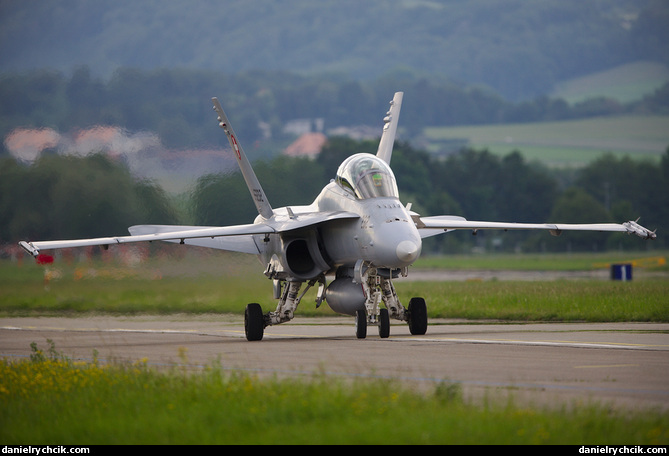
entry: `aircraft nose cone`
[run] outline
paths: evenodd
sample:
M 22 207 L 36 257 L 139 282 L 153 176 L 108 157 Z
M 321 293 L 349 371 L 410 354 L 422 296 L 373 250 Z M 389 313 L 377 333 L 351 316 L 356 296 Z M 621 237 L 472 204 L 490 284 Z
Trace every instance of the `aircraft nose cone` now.
M 404 240 L 397 245 L 396 252 L 397 256 L 399 260 L 405 263 L 410 264 L 414 262 L 418 257 L 420 253 L 420 250 L 417 244 L 412 241 Z

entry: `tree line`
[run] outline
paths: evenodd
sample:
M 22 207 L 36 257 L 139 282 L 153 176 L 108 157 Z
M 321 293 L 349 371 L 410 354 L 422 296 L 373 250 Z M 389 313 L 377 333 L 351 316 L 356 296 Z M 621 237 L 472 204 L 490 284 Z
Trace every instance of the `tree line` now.
M 452 233 L 427 240 L 424 252 L 466 252 L 475 246 L 508 251 L 546 251 L 667 248 L 666 231 L 669 225 L 669 148 L 658 164 L 605 155 L 567 178 L 538 164 L 527 162 L 519 151 L 499 157 L 485 150 L 464 149 L 446 158 L 437 158 L 406 143 L 397 143 L 391 163 L 397 178 L 401 201 L 423 215 L 460 215 L 472 220 L 573 223 L 621 222 L 642 217 L 641 223 L 652 229 L 658 228 L 659 237 L 650 247 L 635 237 L 617 233 L 565 233 L 556 239 L 543 232 L 485 232 L 473 237 L 467 233 Z M 127 234 L 127 227 L 136 224 L 173 224 L 224 225 L 250 223 L 257 214 L 247 189 L 239 173 L 206 175 L 200 178 L 189 195 L 170 196 L 154 183 L 136 179 L 124 164 L 103 155 L 77 157 L 45 154 L 30 166 L 8 158 L 0 159 L 0 242 L 13 244 L 19 240 L 67 239 Z M 345 157 L 360 152 L 376 153 L 376 141 L 357 141 L 347 138 L 331 138 L 317 159 L 282 157 L 254 163 L 254 167 L 272 206 L 310 204 L 326 183 L 335 176 L 337 168 Z
M 669 222 L 669 148 L 658 164 L 605 154 L 581 170 L 568 172 L 549 169 L 537 163 L 529 163 L 518 150 L 501 157 L 488 151 L 466 148 L 445 158 L 440 158 L 401 142 L 395 145 L 391 165 L 395 173 L 403 204 L 412 203 L 412 209 L 422 215 L 460 215 L 472 220 L 490 220 L 514 222 L 596 223 L 603 222 L 622 222 L 642 217 L 643 225 L 662 233 Z M 357 141 L 347 138 L 331 138 L 315 160 L 281 157 L 257 166 L 256 171 L 272 205 L 276 207 L 311 203 L 328 180 L 335 177 L 337 168 L 346 157 L 356 153 L 376 153 L 377 141 Z M 426 252 L 465 252 L 477 245 L 507 251 L 587 251 L 613 249 L 640 249 L 648 247 L 635 238 L 622 234 L 571 232 L 555 238 L 543 232 L 492 232 L 481 232 L 475 239 L 468 233 L 451 233 L 426 241 Z M 191 196 L 195 219 L 206 225 L 247 223 L 257 215 L 240 174 L 217 174 L 200 178 Z M 653 245 L 659 247 L 667 245 L 661 234 Z
M 464 86 L 445 79 L 420 77 L 400 72 L 369 81 L 357 81 L 339 77 L 311 77 L 282 72 L 254 71 L 232 75 L 210 70 L 142 70 L 130 68 L 119 69 L 107 80 L 94 76 L 88 67 L 79 67 L 69 76 L 57 71 L 37 70 L 25 73 L 0 75 L 0 136 L 4 138 L 17 127 L 52 128 L 62 133 L 98 125 L 115 125 L 132 132 L 149 131 L 157 133 L 166 148 L 191 148 L 220 144 L 221 138 L 216 128 L 212 128 L 211 97 L 218 96 L 228 111 L 234 114 L 235 131 L 248 143 L 286 140 L 283 127 L 289 120 L 322 118 L 326 129 L 342 126 L 378 125 L 380 114 L 386 111 L 393 93 L 400 90 L 405 92 L 402 114 L 402 126 L 408 139 L 419 135 L 425 126 L 441 126 L 531 122 L 572 119 L 624 113 L 669 113 L 669 84 L 638 102 L 623 104 L 611 99 L 598 98 L 571 105 L 562 100 L 544 96 L 524 102 L 510 102 L 490 90 Z M 3 142 L 0 155 L 8 152 Z
M 46 154 L 29 166 L 8 158 L 0 159 L 0 243 L 14 243 L 21 240 L 70 239 L 119 235 L 127 235 L 129 226 L 140 223 L 177 223 L 179 219 L 175 205 L 160 187 L 151 182 L 136 179 L 125 166 L 100 153 L 83 157 Z

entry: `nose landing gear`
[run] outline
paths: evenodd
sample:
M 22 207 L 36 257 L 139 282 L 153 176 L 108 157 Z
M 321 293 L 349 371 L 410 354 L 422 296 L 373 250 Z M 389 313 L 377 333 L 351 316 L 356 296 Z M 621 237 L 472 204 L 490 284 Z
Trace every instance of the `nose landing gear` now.
M 368 325 L 378 326 L 380 338 L 387 338 L 390 334 L 390 318 L 407 322 L 412 335 L 424 335 L 428 329 L 426 301 L 420 297 L 411 298 L 408 309 L 403 306 L 400 302 L 391 279 L 379 275 L 376 268 L 370 267 L 356 278 L 362 285 L 366 296 L 365 309 L 356 311 L 356 337 L 360 339 L 366 338 Z M 385 304 L 385 308 L 379 307 L 382 300 Z

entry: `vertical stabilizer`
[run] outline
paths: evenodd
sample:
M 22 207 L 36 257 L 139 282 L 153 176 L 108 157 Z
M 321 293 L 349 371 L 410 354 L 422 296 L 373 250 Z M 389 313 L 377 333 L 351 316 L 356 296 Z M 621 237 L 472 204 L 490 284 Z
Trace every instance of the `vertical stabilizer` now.
M 218 115 L 219 126 L 224 130 L 239 166 L 245 181 L 248 187 L 259 214 L 265 219 L 269 219 L 273 215 L 273 211 L 261 186 L 230 124 L 217 98 L 215 96 L 212 100 L 214 108 Z
M 390 108 L 385 117 L 383 131 L 377 152 L 377 156 L 389 164 L 390 164 L 396 133 L 399 117 L 403 96 L 403 92 L 396 92 L 390 104 Z

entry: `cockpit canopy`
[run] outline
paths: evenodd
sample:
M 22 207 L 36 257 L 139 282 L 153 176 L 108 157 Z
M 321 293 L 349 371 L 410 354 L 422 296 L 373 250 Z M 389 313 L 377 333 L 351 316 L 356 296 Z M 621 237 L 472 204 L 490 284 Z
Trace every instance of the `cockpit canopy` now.
M 393 173 L 387 163 L 374 155 L 366 153 L 361 153 L 349 157 L 341 164 L 337 172 L 336 181 L 338 185 L 354 194 L 357 198 L 362 199 L 381 197 L 399 197 L 397 186 Z

